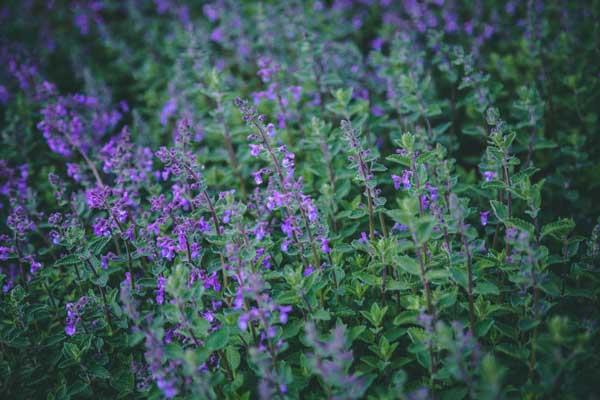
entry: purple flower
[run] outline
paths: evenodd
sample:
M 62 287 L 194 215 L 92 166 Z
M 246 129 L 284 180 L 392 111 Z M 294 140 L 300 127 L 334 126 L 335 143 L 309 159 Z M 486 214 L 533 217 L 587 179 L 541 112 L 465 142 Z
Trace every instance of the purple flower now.
M 33 276 L 34 275 L 42 268 L 42 264 L 34 259 L 32 255 L 25 257 L 25 259 L 30 265 L 30 272 Z
M 331 252 L 331 249 L 329 245 L 329 240 L 326 238 L 321 238 L 321 251 L 322 249 L 323 253 L 328 254 Z
M 175 244 L 174 240 L 168 237 L 161 236 L 157 238 L 157 245 L 160 250 L 161 257 L 171 260 L 174 258 L 177 247 Z
M 110 189 L 102 187 L 96 187 L 86 190 L 86 200 L 89 207 L 93 209 L 101 209 L 105 208 L 109 195 Z
M 219 9 L 213 4 L 205 4 L 202 9 L 203 10 L 203 14 L 210 20 L 208 21 L 215 22 L 219 17 Z
M 269 135 L 271 137 L 275 137 L 275 125 L 274 125 L 270 123 L 267 126 L 267 135 Z
M 492 171 L 486 171 L 482 173 L 486 182 L 489 182 L 493 180 L 497 177 L 497 173 Z
M 312 265 L 308 265 L 304 270 L 303 272 L 303 276 L 307 277 L 311 275 L 314 271 L 314 267 L 313 269 Z
M 400 176 L 393 174 L 392 175 L 393 185 L 395 190 L 399 190 L 402 184 L 402 179 Z
M 238 326 L 240 330 L 245 331 L 248 327 L 248 323 L 250 319 L 250 315 L 247 313 L 242 313 L 238 319 Z
M 160 116 L 160 121 L 161 125 L 166 126 L 170 117 L 176 112 L 177 108 L 177 100 L 174 98 L 170 98 L 164 105 L 161 111 Z
M 253 177 L 256 185 L 259 185 L 263 183 L 262 174 L 263 170 L 261 169 L 253 173 L 252 174 Z
M 159 276 L 157 279 L 156 299 L 156 303 L 161 305 L 164 303 L 165 293 L 165 288 L 166 280 L 163 276 Z
M 408 230 L 408 226 L 405 225 L 400 223 L 395 223 L 393 227 L 392 226 L 392 231 L 400 232 L 404 232 Z
M 491 211 L 484 211 L 480 213 L 480 221 L 482 226 L 486 226 L 488 223 L 488 219 L 490 212 Z
M 302 87 L 300 86 L 290 86 L 288 89 L 293 98 L 296 102 L 300 100 L 302 93 Z
M 101 267 L 106 270 L 108 268 L 109 264 L 110 261 L 115 259 L 116 257 L 116 255 L 114 253 L 110 252 L 105 255 L 102 255 L 101 258 Z
M 372 114 L 377 117 L 381 117 L 381 116 L 385 115 L 385 113 L 384 109 L 377 105 L 373 105 L 375 106 L 372 106 L 371 111 Z
M 363 231 L 363 232 L 360 233 L 360 239 L 358 241 L 365 244 L 369 242 L 369 239 L 367 233 Z
M 0 103 L 5 104 L 7 103 L 10 97 L 10 95 L 8 91 L 5 86 L 1 85 L 0 86 Z
M 94 222 L 92 226 L 93 231 L 95 236 L 101 237 L 102 236 L 107 237 L 112 235 L 110 224 L 108 220 L 104 218 L 97 218 Z
M 253 144 L 249 144 L 250 148 L 250 153 L 253 157 L 257 157 L 260 153 L 262 149 L 262 146 L 260 145 Z
M 430 203 L 430 199 L 425 195 L 421 195 L 420 198 L 420 202 L 421 206 L 424 210 L 429 208 Z
M 72 163 L 67 163 L 67 175 L 77 182 L 81 182 L 83 178 L 79 165 Z
M 282 324 L 286 324 L 288 320 L 288 314 L 292 311 L 292 307 L 290 306 L 280 306 L 279 309 L 279 322 Z
M 377 37 L 371 41 L 371 48 L 376 51 L 380 51 L 383 46 L 384 42 L 384 41 L 381 37 Z
M 211 288 L 215 291 L 219 292 L 221 288 L 216 271 L 207 276 L 204 280 L 204 287 L 205 289 L 209 289 Z
M 394 184 L 394 189 L 399 190 L 401 185 L 406 191 L 412 187 L 410 180 L 412 176 L 412 171 L 408 170 L 403 171 L 403 172 L 401 177 L 396 175 L 392 175 L 392 179 Z
M 219 43 L 223 42 L 224 38 L 223 31 L 221 27 L 217 27 L 211 32 L 210 36 L 210 40 Z
M 65 333 L 69 336 L 73 336 L 76 332 L 78 323 L 81 321 L 81 314 L 84 307 L 88 304 L 88 299 L 86 296 L 82 296 L 76 303 L 67 303 L 65 307 L 67 312 L 66 322 L 65 327 Z
M 428 183 L 426 183 L 425 188 L 428 190 L 429 194 L 429 199 L 432 201 L 430 202 L 435 202 L 438 198 L 438 190 L 435 186 L 431 185 Z

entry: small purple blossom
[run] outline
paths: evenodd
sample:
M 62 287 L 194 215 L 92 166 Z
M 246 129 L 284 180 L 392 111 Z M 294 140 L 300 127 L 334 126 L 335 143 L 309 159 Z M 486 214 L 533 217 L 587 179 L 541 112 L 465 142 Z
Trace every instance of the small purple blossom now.
M 165 296 L 165 292 L 166 280 L 163 276 L 159 276 L 157 279 L 157 284 L 156 295 L 155 299 L 157 304 L 162 305 L 164 302 Z
M 480 212 L 480 221 L 482 226 L 486 226 L 488 224 L 488 220 L 490 213 L 490 211 L 482 211 L 484 212 Z
M 484 178 L 486 182 L 489 182 L 497 178 L 497 173 L 492 171 L 484 171 L 483 174 Z

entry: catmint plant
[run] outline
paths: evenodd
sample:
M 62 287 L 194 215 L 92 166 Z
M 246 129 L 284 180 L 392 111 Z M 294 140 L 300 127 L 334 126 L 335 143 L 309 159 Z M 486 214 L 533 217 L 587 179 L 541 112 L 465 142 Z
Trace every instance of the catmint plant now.
M 159 0 L 147 2 L 53 0 L 2 2 L 0 19 L 0 399 L 129 399 L 416 399 L 593 398 L 598 391 L 596 372 L 600 366 L 598 306 L 600 235 L 598 107 L 599 71 L 598 2 L 361 0 L 261 2 Z

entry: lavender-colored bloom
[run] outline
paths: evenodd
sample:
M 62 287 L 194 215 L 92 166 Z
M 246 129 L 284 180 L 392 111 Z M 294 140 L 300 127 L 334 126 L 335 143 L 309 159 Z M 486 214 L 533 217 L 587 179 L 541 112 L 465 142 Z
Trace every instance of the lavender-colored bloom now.
M 323 253 L 328 254 L 331 252 L 331 249 L 329 245 L 329 241 L 328 239 L 323 237 L 322 239 L 321 237 L 321 251 L 322 249 Z
M 374 116 L 379 117 L 380 117 L 385 115 L 385 112 L 383 108 L 377 105 L 373 105 L 371 108 L 371 112 Z
M 77 182 L 81 182 L 83 178 L 81 170 L 79 166 L 79 165 L 72 163 L 67 163 L 67 175 Z
M 219 10 L 216 5 L 212 4 L 205 4 L 202 9 L 203 10 L 203 14 L 210 20 L 208 21 L 215 22 L 219 17 Z
M 253 144 L 249 144 L 250 149 L 250 153 L 253 157 L 257 157 L 260 153 L 262 150 L 262 146 L 260 145 Z
M 393 227 L 392 226 L 392 231 L 400 232 L 404 232 L 408 230 L 408 226 L 399 223 L 395 223 Z
M 278 113 L 277 117 L 278 123 L 278 128 L 281 129 L 285 129 L 287 125 L 287 119 L 285 114 L 283 113 Z
M 8 101 L 10 97 L 10 94 L 4 85 L 0 85 L 0 103 L 2 104 L 6 104 Z
M 116 257 L 116 255 L 114 253 L 110 252 L 105 255 L 102 255 L 101 258 L 101 268 L 105 270 L 108 268 L 109 264 L 110 261 L 115 259 Z
M 473 33 L 473 22 L 470 20 L 465 22 L 463 27 L 465 32 L 470 35 L 474 34 Z
M 401 186 L 406 190 L 410 189 L 412 187 L 410 179 L 411 179 L 412 175 L 412 171 L 408 170 L 404 170 L 401 176 L 396 175 L 392 175 L 393 184 L 394 184 L 394 189 L 399 190 Z
M 13 250 L 12 249 L 12 248 L 5 246 L 0 246 L 0 261 L 6 261 L 9 257 Z
M 290 86 L 288 89 L 293 98 L 296 102 L 300 100 L 301 99 L 302 91 L 302 87 L 300 86 Z
M 160 116 L 160 121 L 161 125 L 166 126 L 170 117 L 176 112 L 177 108 L 177 100 L 174 98 L 170 98 L 164 105 L 161 111 Z
M 159 276 L 157 279 L 156 299 L 156 303 L 162 305 L 164 302 L 165 294 L 165 290 L 166 280 L 163 276 Z
M 210 40 L 211 40 L 217 43 L 220 43 L 224 41 L 224 35 L 223 30 L 221 27 L 217 27 L 211 32 L 210 36 Z
M 288 320 L 288 314 L 292 311 L 292 307 L 290 306 L 280 306 L 279 309 L 279 322 L 282 324 L 286 324 Z
M 77 326 L 81 320 L 81 314 L 84 308 L 88 304 L 88 299 L 86 296 L 82 296 L 76 303 L 67 303 L 65 307 L 67 312 L 66 322 L 65 327 L 65 333 L 69 336 L 73 336 L 77 330 Z
M 399 190 L 402 184 L 402 179 L 400 176 L 393 174 L 392 174 L 391 178 L 392 176 L 393 185 L 395 190 Z
M 220 282 L 219 284 L 218 276 L 216 272 L 213 272 L 204 279 L 204 287 L 205 289 L 209 289 L 211 288 L 215 291 L 220 291 L 221 287 Z
M 25 257 L 25 259 L 30 265 L 30 272 L 33 276 L 34 275 L 42 268 L 42 264 L 36 260 L 35 260 L 33 256 L 30 255 L 30 256 Z
M 384 42 L 384 41 L 381 37 L 377 37 L 371 41 L 371 48 L 376 51 L 380 51 L 382 49 Z
M 238 319 L 238 326 L 240 330 L 244 331 L 248 328 L 248 324 L 250 319 L 250 315 L 247 313 L 242 313 Z
M 93 231 L 95 236 L 101 237 L 102 236 L 107 237 L 112 235 L 110 224 L 108 220 L 104 218 L 97 218 L 94 222 L 92 226 Z
M 486 226 L 488 223 L 488 218 L 490 214 L 490 211 L 484 211 L 480 213 L 480 221 L 482 226 Z
M 23 236 L 28 231 L 34 230 L 35 226 L 33 222 L 28 215 L 27 211 L 22 205 L 17 205 L 12 208 L 10 213 L 6 221 L 8 227 L 12 229 L 18 236 Z
M 420 198 L 420 202 L 422 209 L 426 210 L 427 209 L 429 208 L 431 202 L 428 196 L 424 195 L 421 195 Z
M 312 265 L 308 265 L 307 268 L 306 266 L 303 272 L 303 275 L 306 277 L 310 276 L 314 271 L 314 267 L 313 269 Z
M 103 187 L 96 187 L 86 190 L 86 200 L 89 207 L 93 209 L 101 209 L 105 208 L 107 203 L 108 197 L 110 193 L 110 189 Z
M 168 260 L 172 260 L 174 258 L 177 247 L 175 244 L 174 240 L 168 237 L 162 236 L 157 238 L 157 246 L 159 249 L 162 257 Z
M 497 173 L 493 171 L 484 171 L 483 174 L 484 178 L 486 182 L 489 182 L 497 178 Z
M 363 231 L 363 232 L 360 233 L 360 237 L 359 242 L 364 243 L 368 243 L 369 241 L 367 233 Z
M 263 171 L 263 169 L 261 169 L 257 171 L 252 173 L 253 178 L 256 185 L 259 185 L 263 183 L 262 175 Z

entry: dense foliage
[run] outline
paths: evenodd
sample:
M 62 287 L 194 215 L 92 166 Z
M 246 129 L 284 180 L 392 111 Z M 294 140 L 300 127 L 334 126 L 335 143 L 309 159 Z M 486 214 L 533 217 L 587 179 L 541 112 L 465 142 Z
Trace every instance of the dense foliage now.
M 600 1 L 401 0 L 269 1 L 262 2 L 153 0 L 13 0 L 0 4 L 0 394 L 0 399 L 167 398 L 190 399 L 517 399 L 597 399 L 600 394 L 600 219 L 600 145 L 598 107 L 600 88 Z

